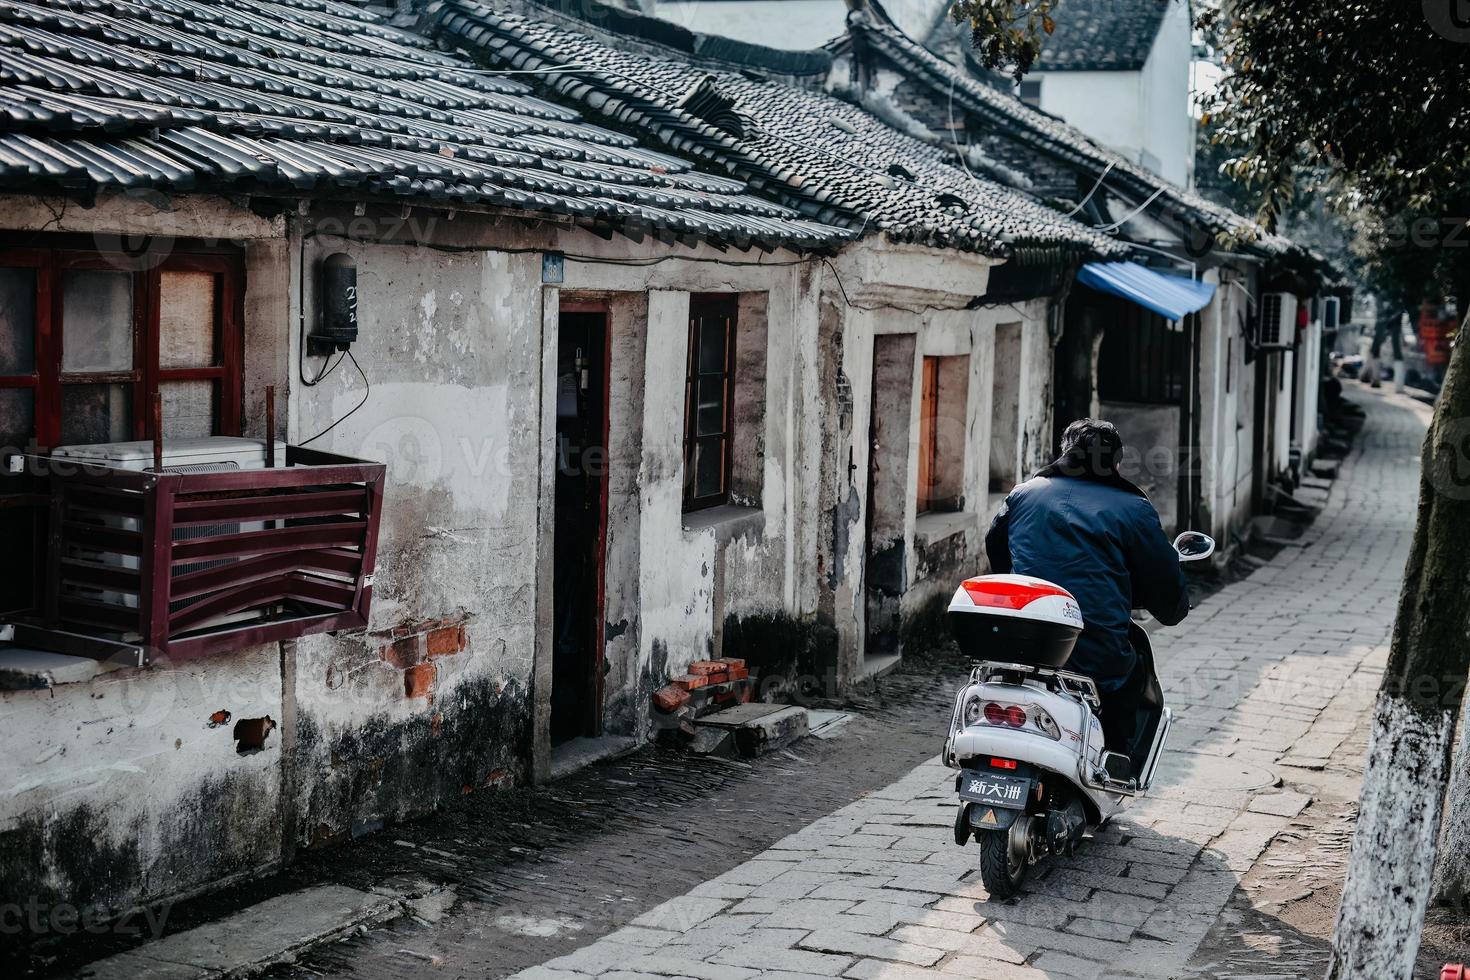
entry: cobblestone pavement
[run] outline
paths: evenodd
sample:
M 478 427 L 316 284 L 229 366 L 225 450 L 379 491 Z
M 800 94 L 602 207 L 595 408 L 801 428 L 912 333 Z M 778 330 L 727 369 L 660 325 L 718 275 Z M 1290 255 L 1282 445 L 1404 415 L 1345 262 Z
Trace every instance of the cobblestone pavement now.
M 1423 407 L 1362 390 L 1357 399 L 1368 409 L 1368 424 L 1313 526 L 1265 567 L 1203 600 L 1183 625 L 1154 633 L 1162 678 L 1178 719 L 1151 797 L 1136 802 L 1071 859 L 1046 861 L 1018 901 L 991 902 L 979 881 L 975 849 L 952 844 L 952 772 L 930 759 L 899 779 L 817 820 L 751 859 L 656 907 L 605 938 L 518 974 L 519 980 L 635 980 L 642 977 L 691 977 L 700 980 L 801 980 L 805 977 L 844 977 L 853 980 L 916 980 L 954 974 L 982 978 L 1220 976 L 1207 948 L 1196 956 L 1245 874 L 1330 782 L 1343 792 L 1340 761 L 1361 752 L 1360 731 L 1379 681 L 1413 522 L 1418 450 L 1425 422 Z M 1321 969 L 1303 961 L 1284 975 L 1313 976 Z

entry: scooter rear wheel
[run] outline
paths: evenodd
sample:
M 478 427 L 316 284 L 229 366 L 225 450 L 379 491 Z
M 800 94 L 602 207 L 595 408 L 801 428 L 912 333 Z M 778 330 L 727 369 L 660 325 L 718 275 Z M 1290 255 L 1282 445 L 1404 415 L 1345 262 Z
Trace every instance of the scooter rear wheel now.
M 981 873 L 982 881 L 991 898 L 997 900 L 1008 899 L 1018 894 L 1028 872 L 1028 863 L 1024 855 L 1018 855 L 1012 846 L 1010 831 L 984 831 L 975 833 L 981 845 Z

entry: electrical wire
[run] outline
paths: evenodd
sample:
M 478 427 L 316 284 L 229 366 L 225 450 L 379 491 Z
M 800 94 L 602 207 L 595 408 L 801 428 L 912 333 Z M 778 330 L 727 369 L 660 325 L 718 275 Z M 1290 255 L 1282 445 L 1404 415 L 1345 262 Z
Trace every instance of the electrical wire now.
M 1094 226 L 1097 231 L 1110 231 L 1117 230 L 1124 224 L 1139 214 L 1155 201 L 1159 196 L 1163 194 L 1166 188 L 1161 186 L 1142 203 L 1119 219 L 1105 226 Z
M 345 359 L 345 350 L 334 362 L 330 361 L 330 351 L 327 356 L 328 362 L 324 367 L 321 373 L 312 379 L 308 379 L 303 376 L 302 381 L 305 386 L 309 387 L 313 387 L 321 383 L 341 365 Z
M 332 423 L 327 428 L 297 445 L 304 447 L 328 434 L 362 408 L 368 401 L 371 391 L 371 384 L 365 373 L 349 349 L 344 351 L 346 358 L 350 359 L 364 381 L 365 391 L 361 401 L 353 408 Z
M 1092 198 L 1098 189 L 1102 186 L 1104 181 L 1115 165 L 1115 161 L 1109 161 L 1107 166 L 1088 192 L 1065 216 L 1069 218 L 1075 215 L 1083 209 Z

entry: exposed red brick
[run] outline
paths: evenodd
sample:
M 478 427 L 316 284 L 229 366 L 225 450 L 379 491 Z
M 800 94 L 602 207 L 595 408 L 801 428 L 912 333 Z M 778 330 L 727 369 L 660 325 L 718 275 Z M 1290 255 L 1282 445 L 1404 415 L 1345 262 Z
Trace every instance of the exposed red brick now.
M 436 666 L 432 663 L 422 663 L 407 668 L 404 672 L 405 695 L 409 698 L 432 699 L 437 671 Z
M 391 664 L 398 669 L 405 669 L 415 666 L 423 660 L 422 645 L 422 636 L 414 635 L 401 638 L 382 648 L 381 655 L 383 660 Z
M 730 669 L 728 677 L 732 681 L 746 680 L 749 676 L 749 671 L 743 666 Z
M 709 675 L 686 675 L 671 679 L 671 683 L 687 691 L 691 691 L 708 686 L 709 684 L 717 682 L 719 678 Z
M 693 675 L 708 675 L 722 673 L 727 669 L 727 665 L 724 661 L 712 660 L 704 660 L 702 661 L 695 661 L 689 664 L 687 672 Z
M 745 660 L 737 658 L 723 658 L 722 663 L 725 664 L 726 668 L 732 671 L 745 669 L 747 665 Z
M 431 718 L 431 730 L 434 736 L 441 736 L 443 731 L 443 714 L 437 711 Z
M 667 713 L 672 713 L 685 704 L 691 699 L 688 690 L 670 683 L 653 694 L 653 702 L 658 709 Z
M 437 628 L 428 633 L 426 639 L 427 656 L 433 657 L 458 653 L 466 648 L 466 634 L 463 625 L 455 625 Z

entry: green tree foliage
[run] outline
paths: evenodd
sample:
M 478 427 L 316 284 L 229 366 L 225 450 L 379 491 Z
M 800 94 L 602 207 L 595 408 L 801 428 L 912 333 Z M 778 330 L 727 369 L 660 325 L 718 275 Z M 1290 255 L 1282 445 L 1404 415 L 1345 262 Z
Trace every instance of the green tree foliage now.
M 1247 189 L 1243 210 L 1255 210 L 1265 225 L 1286 230 L 1292 209 L 1320 191 L 1350 226 L 1353 252 L 1375 290 L 1404 298 L 1444 292 L 1470 298 L 1470 235 L 1464 228 L 1470 205 L 1470 127 L 1470 11 L 1461 0 L 1195 0 L 1199 28 L 1217 50 L 1225 73 L 1206 109 L 1205 122 L 1218 150 L 1213 169 Z M 1066 0 L 958 0 L 951 11 L 955 19 L 969 24 L 986 65 L 1024 74 L 1043 48 L 1050 19 L 1068 16 Z M 1202 183 L 1208 184 L 1207 161 L 1201 161 Z

